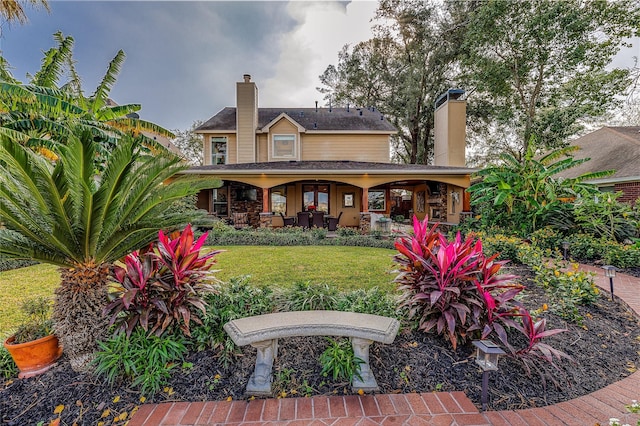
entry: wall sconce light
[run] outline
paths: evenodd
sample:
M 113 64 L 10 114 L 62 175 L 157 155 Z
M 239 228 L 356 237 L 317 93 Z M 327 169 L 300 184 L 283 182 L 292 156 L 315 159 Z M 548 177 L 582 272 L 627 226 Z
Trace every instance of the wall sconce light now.
M 563 250 L 563 260 L 566 261 L 568 260 L 567 253 L 567 251 L 570 245 L 570 242 L 568 241 L 562 241 L 561 243 Z
M 482 410 L 486 412 L 488 395 L 488 376 L 489 372 L 498 370 L 498 363 L 500 356 L 506 353 L 496 344 L 489 340 L 480 340 L 478 341 L 472 341 L 473 345 L 477 347 L 476 354 L 476 362 L 481 368 L 483 372 L 482 381 L 482 392 L 481 396 Z
M 614 298 L 614 293 L 613 278 L 614 278 L 616 274 L 617 268 L 611 265 L 604 265 L 603 268 L 605 272 L 605 277 L 609 277 L 610 287 L 611 299 L 613 302 Z
M 450 195 L 452 200 L 451 203 L 452 209 L 452 213 L 455 213 L 455 205 L 459 203 L 460 203 L 460 194 L 456 191 L 452 191 Z

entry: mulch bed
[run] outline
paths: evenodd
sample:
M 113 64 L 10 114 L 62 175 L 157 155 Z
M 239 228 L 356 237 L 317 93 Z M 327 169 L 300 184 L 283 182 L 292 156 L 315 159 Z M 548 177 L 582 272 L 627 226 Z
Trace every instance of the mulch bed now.
M 623 303 L 609 301 L 604 294 L 594 306 L 580 308 L 585 320 L 583 326 L 568 323 L 547 311 L 548 328 L 566 328 L 570 331 L 549 338 L 548 342 L 570 355 L 574 359 L 557 361 L 555 366 L 542 362 L 528 375 L 521 361 L 511 358 L 501 359 L 499 372 L 491 373 L 490 382 L 489 409 L 520 409 L 558 403 L 598 390 L 631 374 L 639 363 L 640 325 L 637 318 Z M 57 406 L 65 405 L 60 417 L 63 425 L 124 424 L 113 420 L 125 412 L 124 418 L 140 403 L 140 393 L 124 384 L 111 388 L 93 376 L 74 373 L 64 358 L 52 370 L 38 377 L 6 383 L 0 391 L 0 414 L 3 425 L 35 425 L 42 420 L 45 424 L 59 416 L 53 413 Z M 398 393 L 444 391 L 464 391 L 475 404 L 480 405 L 481 373 L 475 363 L 472 345 L 462 345 L 455 353 L 442 338 L 404 329 L 390 345 L 374 344 L 371 348 L 371 364 L 382 393 Z M 244 399 L 243 391 L 254 365 L 255 350 L 246 346 L 235 362 L 225 367 L 211 350 L 192 354 L 185 361 L 191 364 L 177 367 L 168 387 L 147 402 L 224 400 L 229 398 Z M 274 396 L 305 396 L 351 393 L 349 383 L 337 383 L 320 376 L 321 367 L 317 360 L 328 343 L 325 338 L 310 337 L 279 340 L 279 351 L 275 366 Z M 528 288 L 523 301 L 531 310 L 540 307 L 546 300 L 543 292 L 532 283 L 527 268 L 518 268 L 514 272 L 522 276 L 521 280 Z

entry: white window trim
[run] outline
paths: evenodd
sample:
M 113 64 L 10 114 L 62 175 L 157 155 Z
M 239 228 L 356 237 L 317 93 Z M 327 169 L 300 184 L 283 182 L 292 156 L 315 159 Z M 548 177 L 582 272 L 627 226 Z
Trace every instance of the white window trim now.
M 226 151 L 224 155 L 224 160 L 225 160 L 223 164 L 228 164 L 229 146 L 228 136 L 210 136 L 210 160 L 212 165 L 216 165 L 219 164 L 213 160 L 218 157 L 221 154 L 215 154 L 214 151 L 214 143 L 221 143 L 219 142 L 221 141 L 215 142 L 214 141 L 214 139 L 224 139 L 225 141 L 226 147 Z
M 271 138 L 271 158 L 276 159 L 286 159 L 290 160 L 293 159 L 297 159 L 298 155 L 298 136 L 295 134 L 273 134 Z M 275 155 L 275 144 L 277 136 L 282 136 L 293 137 L 293 155 L 289 156 L 279 156 Z

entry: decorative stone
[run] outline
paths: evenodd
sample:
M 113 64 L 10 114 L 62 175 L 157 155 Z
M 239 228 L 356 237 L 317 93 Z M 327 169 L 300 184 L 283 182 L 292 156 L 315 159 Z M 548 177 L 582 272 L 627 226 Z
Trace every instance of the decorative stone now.
M 274 215 L 270 212 L 261 212 L 260 214 L 259 212 L 260 224 L 260 228 L 272 228 L 273 226 L 272 222 L 273 216 Z
M 360 218 L 359 229 L 363 234 L 367 234 L 370 232 L 371 228 L 371 214 L 368 212 L 361 212 L 360 214 Z

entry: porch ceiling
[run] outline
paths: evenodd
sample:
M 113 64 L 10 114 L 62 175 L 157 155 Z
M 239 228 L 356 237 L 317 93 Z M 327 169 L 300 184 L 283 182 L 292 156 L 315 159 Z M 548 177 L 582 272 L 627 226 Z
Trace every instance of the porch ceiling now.
M 263 188 L 267 188 L 298 181 L 310 181 L 319 180 L 345 183 L 362 188 L 369 188 L 388 183 L 407 181 L 436 181 L 450 184 L 465 188 L 470 187 L 470 175 L 475 169 L 460 167 L 438 167 L 434 166 L 379 163 L 349 162 L 327 162 L 281 162 L 242 164 L 219 166 L 202 166 L 192 168 L 181 173 L 214 176 L 223 180 L 230 180 L 244 183 Z

